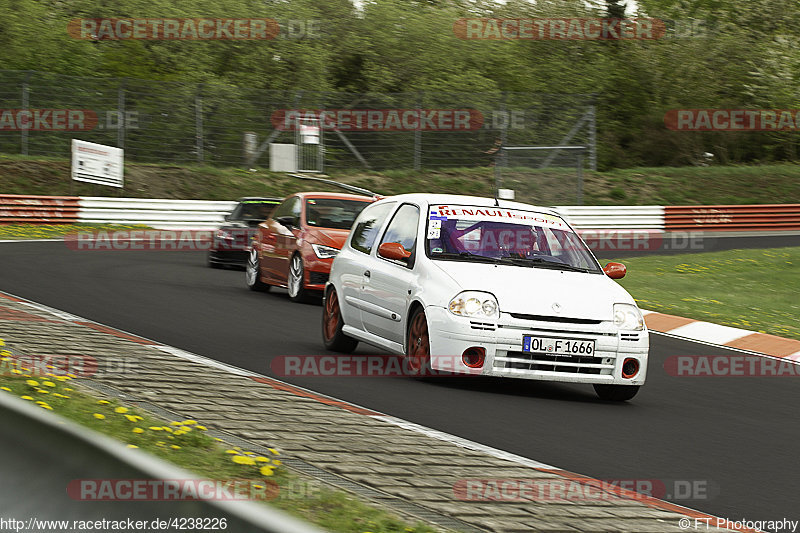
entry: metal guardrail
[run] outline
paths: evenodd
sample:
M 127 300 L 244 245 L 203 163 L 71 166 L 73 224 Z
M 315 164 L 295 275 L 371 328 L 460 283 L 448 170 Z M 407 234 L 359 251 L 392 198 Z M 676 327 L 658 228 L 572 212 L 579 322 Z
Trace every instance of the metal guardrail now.
M 678 230 L 749 231 L 794 230 L 800 229 L 800 204 L 766 204 L 762 205 L 725 205 L 703 206 L 666 206 L 664 216 L 666 230 Z
M 80 197 L 78 222 L 89 223 L 143 224 L 160 229 L 207 229 L 217 227 L 223 223 L 225 215 L 231 212 L 236 205 L 234 201 L 173 200 L 161 199 L 112 198 L 102 197 Z
M 558 212 L 574 227 L 578 230 L 591 229 L 613 229 L 636 230 L 641 229 L 664 230 L 664 217 L 665 207 L 661 206 L 557 206 L 553 208 Z
M 161 229 L 211 229 L 223 224 L 225 214 L 230 213 L 237 203 L 232 201 L 179 200 L 103 197 L 79 197 L 0 195 L 0 223 L 93 223 L 142 224 Z M 665 206 L 553 206 L 577 230 L 605 229 L 610 230 L 645 230 L 668 231 L 697 230 L 765 231 L 800 230 L 800 204 L 770 204 L 766 205 Z
M 0 223 L 71 223 L 77 220 L 80 210 L 78 202 L 79 197 L 63 196 L 10 195 L 0 194 Z
M 174 501 L 94 501 L 76 500 L 68 495 L 67 485 L 76 480 L 200 480 L 196 476 L 139 450 L 129 449 L 117 441 L 71 422 L 55 414 L 44 411 L 7 393 L 0 393 L 0 467 L 4 481 L 0 486 L 0 516 L 21 521 L 24 529 L 37 531 L 78 530 L 72 527 L 46 526 L 42 521 L 104 520 L 113 521 L 146 521 L 176 519 L 226 519 L 226 531 L 270 533 L 323 533 L 320 529 L 267 506 L 248 501 L 211 501 L 202 499 Z M 180 531 L 180 526 L 149 529 L 162 531 Z

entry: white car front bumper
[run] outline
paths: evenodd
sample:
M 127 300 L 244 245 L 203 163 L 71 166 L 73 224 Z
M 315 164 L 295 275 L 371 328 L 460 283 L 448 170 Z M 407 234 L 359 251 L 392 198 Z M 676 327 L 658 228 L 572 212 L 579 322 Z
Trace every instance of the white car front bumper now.
M 620 331 L 609 321 L 594 324 L 557 321 L 516 318 L 504 312 L 498 320 L 477 319 L 455 316 L 443 307 L 426 307 L 431 351 L 432 369 L 472 374 L 565 382 L 625 385 L 643 385 L 646 378 L 649 344 L 648 331 Z M 595 352 L 590 356 L 555 356 L 523 352 L 522 343 L 525 335 L 556 337 L 595 341 Z M 487 353 L 481 369 L 468 368 L 461 360 L 461 355 L 470 347 L 483 347 Z M 639 372 L 632 378 L 622 378 L 622 364 L 628 357 L 639 361 Z

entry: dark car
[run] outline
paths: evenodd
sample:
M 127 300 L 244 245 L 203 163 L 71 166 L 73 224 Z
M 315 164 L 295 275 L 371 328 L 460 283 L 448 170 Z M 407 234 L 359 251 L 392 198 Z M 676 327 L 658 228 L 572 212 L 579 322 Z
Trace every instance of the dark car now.
M 256 197 L 246 197 L 238 200 L 238 204 L 231 213 L 225 216 L 225 224 L 215 231 L 212 243 L 208 253 L 208 266 L 215 268 L 226 266 L 244 267 L 247 262 L 249 246 L 252 238 L 256 234 L 258 224 L 269 218 L 275 207 L 281 203 L 282 199 L 278 198 Z

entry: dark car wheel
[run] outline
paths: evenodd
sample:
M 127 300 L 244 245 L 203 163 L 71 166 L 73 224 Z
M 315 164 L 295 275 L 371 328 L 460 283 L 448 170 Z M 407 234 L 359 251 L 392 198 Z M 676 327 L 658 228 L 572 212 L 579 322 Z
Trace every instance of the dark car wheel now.
M 337 293 L 333 287 L 328 292 L 323 303 L 322 330 L 323 342 L 327 350 L 343 353 L 352 353 L 357 346 L 358 341 L 344 334 L 342 331 L 344 324 L 340 308 Z
M 262 282 L 260 278 L 260 263 L 257 250 L 254 247 L 250 252 L 246 268 L 246 283 L 249 289 L 253 291 L 269 291 L 270 285 Z

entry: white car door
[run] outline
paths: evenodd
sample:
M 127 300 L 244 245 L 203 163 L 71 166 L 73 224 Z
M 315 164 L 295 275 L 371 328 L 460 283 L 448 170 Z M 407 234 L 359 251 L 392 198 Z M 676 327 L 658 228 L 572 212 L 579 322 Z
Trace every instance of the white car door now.
M 373 248 L 377 246 L 377 238 L 387 218 L 395 207 L 395 201 L 369 205 L 361 212 L 355 222 L 350 236 L 344 248 L 334 261 L 335 285 L 340 292 L 339 297 L 341 311 L 346 325 L 359 329 L 363 329 L 362 312 L 365 282 L 369 280 L 371 264 L 375 262 Z
M 414 271 L 420 215 L 420 208 L 413 204 L 407 203 L 400 206 L 390 220 L 378 244 L 374 247 L 373 258 L 369 266 L 369 274 L 364 281 L 362 315 L 364 329 L 368 332 L 397 343 L 403 344 L 405 339 L 404 325 L 406 321 L 405 313 L 408 307 L 410 296 L 410 289 L 416 276 Z M 385 243 L 400 243 L 411 255 L 405 260 L 394 260 L 382 257 L 379 251 L 380 245 Z

